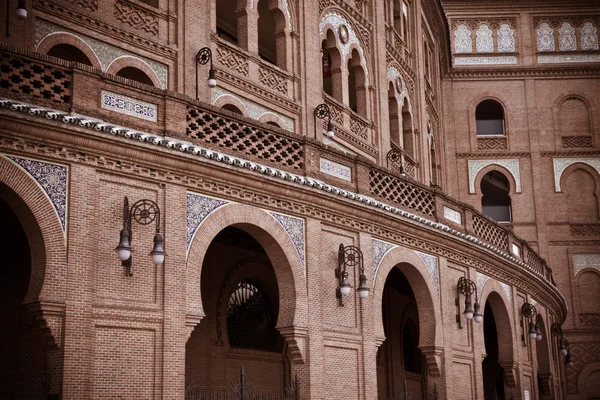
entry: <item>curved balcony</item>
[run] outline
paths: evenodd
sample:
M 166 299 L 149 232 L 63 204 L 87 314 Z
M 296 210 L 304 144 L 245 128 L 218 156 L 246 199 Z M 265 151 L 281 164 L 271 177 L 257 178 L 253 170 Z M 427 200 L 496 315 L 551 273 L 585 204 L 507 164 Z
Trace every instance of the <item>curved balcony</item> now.
M 406 242 L 423 239 L 435 244 L 440 237 L 452 244 L 452 248 L 431 245 L 431 251 L 444 256 L 454 251 L 458 256 L 484 259 L 504 269 L 502 278 L 518 286 L 526 286 L 531 294 L 551 305 L 561 321 L 566 317 L 566 302 L 554 283 L 551 270 L 543 259 L 523 240 L 470 206 L 451 198 L 442 192 L 405 178 L 360 156 L 349 157 L 314 140 L 194 100 L 177 93 L 150 87 L 103 73 L 93 68 L 67 62 L 4 45 L 0 50 L 2 57 L 0 64 L 0 107 L 4 114 L 25 113 L 46 123 L 68 125 L 106 136 L 132 146 L 144 145 L 146 150 L 164 152 L 165 158 L 176 158 L 184 154 L 187 160 L 210 161 L 215 168 L 235 173 L 244 171 L 262 176 L 270 182 L 298 192 L 307 197 L 316 196 L 326 203 L 345 208 L 345 212 L 410 232 Z M 115 105 L 99 101 L 109 95 L 123 92 L 136 98 L 122 96 Z M 494 270 L 485 271 L 493 276 Z

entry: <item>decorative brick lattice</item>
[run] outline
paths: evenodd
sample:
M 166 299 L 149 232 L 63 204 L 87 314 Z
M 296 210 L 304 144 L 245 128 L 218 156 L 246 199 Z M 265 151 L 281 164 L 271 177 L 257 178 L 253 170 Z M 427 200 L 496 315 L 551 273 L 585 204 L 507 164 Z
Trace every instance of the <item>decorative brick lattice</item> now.
M 2 52 L 0 55 L 0 90 L 20 95 L 19 97 L 30 97 L 48 100 L 58 104 L 69 105 L 71 98 L 71 86 L 72 76 L 66 70 L 25 59 L 14 55 Z
M 536 253 L 530 249 L 527 253 L 527 264 L 535 270 L 541 274 L 544 274 L 545 270 L 545 263 L 543 259 L 539 257 Z
M 370 170 L 370 188 L 371 194 L 382 197 L 387 200 L 409 208 L 426 215 L 433 216 L 435 207 L 433 194 L 410 183 L 381 172 L 376 170 Z
M 562 148 L 592 148 L 592 136 L 565 136 L 561 138 L 562 140 Z
M 217 52 L 217 56 L 216 59 L 218 63 L 224 66 L 228 69 L 239 73 L 244 76 L 248 76 L 249 67 L 248 65 L 248 61 L 243 55 L 236 52 L 220 45 L 216 48 Z
M 344 112 L 342 108 L 334 102 L 327 98 L 325 98 L 325 102 L 329 108 L 331 115 L 331 120 L 336 123 L 340 125 L 343 125 L 344 121 Z
M 473 215 L 473 225 L 475 236 L 487 243 L 495 246 L 502 249 L 508 249 L 508 236 L 506 232 L 499 227 L 486 220 L 480 216 L 476 215 Z
M 195 108 L 188 108 L 187 119 L 187 136 L 215 146 L 236 151 L 256 159 L 265 160 L 283 167 L 290 167 L 294 169 L 303 169 L 303 152 L 302 143 L 253 127 L 216 115 Z
M 575 343 L 571 342 L 569 345 L 569 351 L 574 359 L 574 365 L 566 369 L 568 383 L 567 387 L 569 395 L 578 393 L 578 389 L 577 380 L 581 371 L 585 366 L 595 362 L 600 361 L 600 343 Z
M 365 141 L 369 140 L 368 139 L 368 128 L 367 124 L 354 116 L 351 116 L 350 121 L 350 129 L 353 134 L 359 138 Z
M 600 327 L 600 314 L 596 313 L 581 313 L 583 314 L 579 314 L 579 322 L 582 327 L 592 328 L 596 328 Z
M 414 179 L 415 177 L 416 163 L 410 159 L 406 156 L 405 157 L 405 161 L 404 165 L 406 174 L 413 178 Z
M 270 69 L 263 67 L 259 68 L 259 81 L 264 85 L 271 89 L 286 95 L 288 94 L 288 82 L 287 78 L 283 75 Z
M 571 236 L 600 236 L 600 224 L 571 224 Z
M 120 2 L 115 3 L 114 14 L 116 20 L 126 24 L 138 30 L 144 31 L 154 36 L 158 35 L 159 26 L 158 19 L 155 15 L 149 13 L 142 9 L 126 3 Z
M 496 138 L 477 138 L 477 146 L 478 150 L 503 150 L 507 149 L 507 141 L 506 137 L 500 137 Z

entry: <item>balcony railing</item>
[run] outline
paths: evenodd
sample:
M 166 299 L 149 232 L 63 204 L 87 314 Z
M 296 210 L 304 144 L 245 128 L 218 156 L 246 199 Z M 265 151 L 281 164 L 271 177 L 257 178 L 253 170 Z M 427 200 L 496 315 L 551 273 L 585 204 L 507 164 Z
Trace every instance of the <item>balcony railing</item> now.
M 428 187 L 375 164 L 362 157 L 350 158 L 316 141 L 189 98 L 181 94 L 160 89 L 106 74 L 94 68 L 72 63 L 5 45 L 0 45 L 0 97 L 58 110 L 85 115 L 112 124 L 126 126 L 156 135 L 172 137 L 193 145 L 217 149 L 222 152 L 304 176 L 318 174 L 318 168 L 305 161 L 305 154 L 310 153 L 315 159 L 333 157 L 353 170 L 350 183 L 326 174 L 318 175 L 328 184 L 363 195 L 381 199 L 391 205 L 450 227 L 459 232 L 465 239 L 502 250 L 519 268 L 523 268 L 553 284 L 552 272 L 545 261 L 534 252 L 526 241 L 519 239 L 509 230 L 467 205 L 449 197 L 439 190 Z M 154 106 L 158 115 L 153 119 L 141 118 L 133 112 L 118 112 L 98 105 L 101 94 L 107 92 L 139 98 L 145 107 Z M 339 119 L 339 110 L 334 108 L 333 120 Z M 162 110 L 168 110 L 168 115 L 162 115 Z

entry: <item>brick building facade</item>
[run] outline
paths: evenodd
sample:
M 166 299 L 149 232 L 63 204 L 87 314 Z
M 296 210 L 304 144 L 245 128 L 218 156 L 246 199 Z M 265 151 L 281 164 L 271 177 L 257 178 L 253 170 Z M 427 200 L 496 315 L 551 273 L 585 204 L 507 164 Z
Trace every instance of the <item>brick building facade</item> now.
M 0 11 L 2 34 L 0 49 L 0 245 L 4 258 L 0 285 L 0 399 L 167 399 L 240 398 L 239 391 L 276 398 L 329 399 L 600 399 L 600 120 L 598 116 L 600 85 L 600 9 L 595 1 L 473 0 L 247 0 L 34 0 L 9 2 Z M 149 254 L 162 237 L 167 256 L 156 265 Z M 114 250 L 127 251 L 126 235 L 131 242 L 131 259 L 122 263 Z M 247 385 L 239 384 L 242 367 Z

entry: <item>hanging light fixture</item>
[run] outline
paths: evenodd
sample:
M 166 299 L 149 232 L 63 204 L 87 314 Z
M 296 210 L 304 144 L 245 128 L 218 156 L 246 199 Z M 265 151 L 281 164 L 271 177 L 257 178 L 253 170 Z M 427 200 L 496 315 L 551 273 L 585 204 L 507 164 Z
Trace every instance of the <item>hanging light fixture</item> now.
M 196 100 L 199 100 L 198 89 L 198 65 L 204 65 L 210 62 L 209 75 L 207 81 L 207 85 L 209 88 L 213 88 L 217 86 L 217 81 L 215 77 L 215 72 L 213 67 L 212 54 L 212 50 L 208 47 L 202 47 L 196 55 Z
M 465 307 L 463 314 L 468 321 L 475 317 L 475 322 L 479 323 L 483 320 L 483 316 L 481 313 L 477 295 L 477 289 L 475 283 L 466 277 L 460 277 L 457 283 L 457 295 L 455 300 L 455 304 L 457 308 L 456 321 L 461 329 L 462 329 L 460 314 L 460 294 L 465 295 Z M 475 293 L 475 302 L 474 306 L 475 310 L 474 312 L 471 297 Z
M 123 208 L 123 228 L 120 232 L 120 238 L 119 243 L 115 250 L 125 269 L 126 276 L 133 276 L 131 271 L 132 259 L 132 248 L 131 243 L 132 229 L 132 219 L 142 225 L 148 225 L 156 220 L 156 230 L 153 249 L 150 253 L 151 258 L 154 264 L 159 265 L 163 263 L 167 254 L 163 244 L 164 240 L 160 232 L 160 210 L 158 206 L 154 201 L 146 199 L 140 200 L 133 204 L 130 209 L 128 200 L 125 196 Z
M 539 324 L 537 324 L 535 325 L 536 335 L 536 339 L 537 341 L 541 341 L 542 339 L 542 334 L 540 329 Z
M 333 129 L 333 125 L 331 121 L 331 110 L 325 103 L 318 105 L 315 109 L 313 113 L 314 117 L 314 127 L 315 139 L 317 135 L 316 130 L 317 118 L 322 119 L 328 118 L 327 129 L 326 136 L 331 139 L 335 136 L 334 130 Z
M 534 305 L 529 303 L 524 303 L 521 308 L 521 312 L 522 316 L 528 324 L 528 330 L 527 334 L 531 340 L 537 340 L 541 340 L 541 331 L 539 330 L 539 326 L 536 331 L 536 326 L 534 322 L 533 322 L 537 314 L 537 311 Z M 537 339 L 539 332 L 540 338 Z
M 343 300 L 342 296 L 346 296 L 350 295 L 352 286 L 349 280 L 349 274 L 348 269 L 351 268 L 358 267 L 360 272 L 359 279 L 359 286 L 356 291 L 358 292 L 360 298 L 364 299 L 368 298 L 369 290 L 367 279 L 364 268 L 363 255 L 360 249 L 355 246 L 345 246 L 341 243 L 338 249 L 338 266 L 335 273 L 338 280 L 338 287 L 336 290 L 336 296 L 339 300 L 340 306 L 343 306 Z
M 26 19 L 28 15 L 28 13 L 26 7 L 26 1 L 24 0 L 18 0 L 17 5 L 16 13 L 16 18 L 19 19 Z

